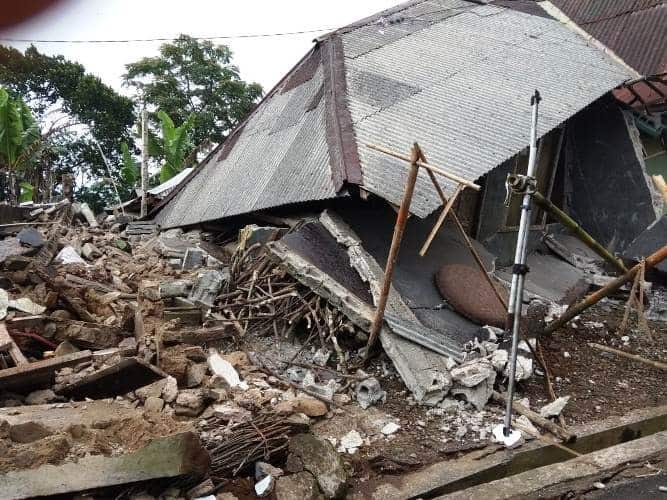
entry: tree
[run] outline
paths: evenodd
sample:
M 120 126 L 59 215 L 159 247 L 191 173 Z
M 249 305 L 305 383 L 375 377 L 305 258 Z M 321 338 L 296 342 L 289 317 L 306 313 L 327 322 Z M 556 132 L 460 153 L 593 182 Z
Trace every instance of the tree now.
M 106 167 L 92 139 L 96 139 L 116 170 L 112 174 L 119 178 L 120 155 L 119 144 L 122 140 L 132 147 L 134 142 L 130 129 L 135 122 L 134 104 L 131 99 L 120 95 L 94 75 L 86 73 L 84 67 L 61 56 L 49 56 L 42 54 L 33 46 L 22 52 L 10 47 L 0 46 L 0 83 L 8 88 L 14 95 L 21 96 L 38 121 L 44 125 L 50 123 L 49 131 L 50 139 L 41 152 L 36 171 L 41 176 L 34 185 L 37 191 L 35 195 L 48 198 L 51 192 L 43 193 L 43 189 L 55 190 L 61 178 L 53 172 L 79 174 L 87 184 L 109 176 Z M 104 204 L 106 194 L 100 190 L 100 197 L 96 199 L 96 207 Z
M 161 45 L 159 57 L 148 57 L 126 66 L 127 72 L 124 76 L 125 84 L 136 89 L 138 98 L 154 108 L 165 112 L 178 127 L 193 117 L 192 143 L 190 149 L 208 139 L 217 143 L 222 142 L 231 129 L 248 114 L 262 94 L 261 85 L 241 80 L 238 68 L 232 64 L 232 53 L 227 46 L 213 44 L 209 41 L 199 41 L 186 35 L 180 35 L 174 42 Z M 157 128 L 156 118 L 153 114 L 152 119 Z
M 22 99 L 10 96 L 6 89 L 0 87 L 0 159 L 1 171 L 6 173 L 6 179 L 10 200 L 16 202 L 19 196 L 19 191 L 18 187 L 21 183 L 18 177 L 23 172 L 27 170 L 36 153 L 40 138 L 40 130 L 31 112 Z M 27 190 L 29 183 L 23 180 L 23 189 Z
M 187 153 L 192 147 L 190 139 L 190 133 L 193 123 L 193 114 L 180 126 L 176 127 L 171 119 L 164 111 L 160 110 L 158 116 L 161 122 L 162 138 L 157 144 L 163 158 L 162 165 L 160 171 L 160 182 L 163 183 L 178 174 L 182 169 Z

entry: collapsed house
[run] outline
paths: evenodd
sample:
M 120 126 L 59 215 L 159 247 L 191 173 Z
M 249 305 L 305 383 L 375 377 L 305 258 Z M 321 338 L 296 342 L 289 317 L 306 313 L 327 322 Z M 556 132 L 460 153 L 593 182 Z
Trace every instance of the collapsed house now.
M 163 498 L 233 497 L 236 477 L 250 477 L 250 494 L 282 498 L 342 498 L 354 468 L 401 472 L 451 454 L 486 446 L 499 411 L 488 402 L 501 402 L 508 377 L 508 346 L 503 329 L 520 211 L 518 196 L 508 196 L 507 175 L 527 172 L 531 96 L 537 88 L 543 97 L 538 124 L 537 189 L 545 199 L 571 216 L 591 238 L 614 254 L 606 259 L 576 238 L 545 205 L 536 206 L 531 218 L 523 343 L 515 379 L 523 383 L 526 397 L 515 405 L 530 440 L 540 427 L 568 444 L 580 430 L 563 425 L 564 406 L 597 412 L 576 402 L 579 393 L 556 398 L 536 333 L 585 293 L 616 281 L 613 273 L 648 256 L 665 243 L 664 199 L 647 169 L 645 114 L 623 96 L 655 81 L 638 78 L 638 67 L 574 27 L 566 0 L 546 5 L 520 0 L 413 0 L 324 36 L 201 165 L 152 190 L 152 207 L 146 220 L 133 220 L 140 199 L 110 209 L 111 215 L 95 218 L 87 207 L 65 201 L 45 207 L 0 207 L 0 446 L 0 478 L 15 498 L 106 488 L 110 497 L 130 496 L 151 485 Z M 420 167 L 379 333 L 381 354 L 370 345 L 399 206 L 403 203 L 410 165 L 402 160 L 417 143 L 428 162 L 451 175 L 438 184 Z M 641 294 L 650 292 L 651 326 L 667 320 L 664 262 L 636 273 Z M 664 405 L 664 397 L 654 392 L 664 369 L 659 361 L 645 371 L 624 368 L 623 390 L 643 396 L 637 405 Z M 570 365 L 560 366 L 553 384 L 564 384 L 574 366 L 593 364 L 582 352 L 557 352 Z M 373 498 L 434 497 L 441 490 L 396 491 L 379 484 Z M 605 335 L 610 325 L 596 317 L 576 319 L 579 335 Z M 436 454 L 412 459 L 405 447 L 431 438 L 444 447 Z M 651 330 L 645 319 L 637 332 L 604 341 L 621 349 Z M 636 290 L 628 287 L 603 307 L 617 313 Z M 640 353 L 660 356 L 664 334 Z M 362 454 L 368 463 L 355 468 L 348 462 Z M 551 389 L 531 387 L 536 377 Z M 585 376 L 597 378 L 597 364 Z
M 646 175 L 637 129 L 629 113 L 608 92 L 636 76 L 632 69 L 604 52 L 532 2 L 491 2 L 486 4 L 458 1 L 407 3 L 318 39 L 309 54 L 271 91 L 244 123 L 185 180 L 154 217 L 163 228 L 199 225 L 207 227 L 279 213 L 288 219 L 329 208 L 319 219 L 272 246 L 272 251 L 290 266 L 294 276 L 312 286 L 329 278 L 360 303 L 354 307 L 373 306 L 389 246 L 394 217 L 392 207 L 400 204 L 409 166 L 367 147 L 371 144 L 407 153 L 415 140 L 433 164 L 484 187 L 479 191 L 465 190 L 453 205 L 467 233 L 474 238 L 488 270 L 495 266 L 498 279 L 508 280 L 519 217 L 519 199 L 504 207 L 506 174 L 526 172 L 530 95 L 536 87 L 545 98 L 539 124 L 538 190 L 571 215 L 601 243 L 619 254 L 662 213 L 662 198 Z M 462 279 L 475 270 L 473 258 L 451 225 L 441 231 L 424 259 L 416 253 L 428 235 L 442 201 L 423 170 L 416 184 L 404 245 L 398 260 L 393 297 L 381 342 L 417 399 L 439 401 L 451 386 L 444 353 L 461 361 L 466 343 L 479 336 L 479 316 L 502 322 L 503 312 L 482 280 L 472 280 L 468 291 Z M 533 213 L 528 293 L 549 301 L 571 300 L 588 288 L 584 270 L 578 262 L 600 259 L 581 250 L 543 210 Z M 443 307 L 435 276 L 458 284 L 447 299 L 459 303 L 458 312 Z M 562 257 L 544 249 L 544 232 Z M 357 269 L 359 277 L 333 270 L 345 267 Z M 443 185 L 446 196 L 454 194 L 455 182 Z M 622 190 L 628 203 L 620 208 L 617 193 Z M 356 293 L 359 278 L 366 283 L 364 294 Z M 416 331 L 426 338 L 419 345 L 412 341 Z M 330 301 L 337 294 L 319 288 Z M 440 346 L 437 355 L 425 343 Z

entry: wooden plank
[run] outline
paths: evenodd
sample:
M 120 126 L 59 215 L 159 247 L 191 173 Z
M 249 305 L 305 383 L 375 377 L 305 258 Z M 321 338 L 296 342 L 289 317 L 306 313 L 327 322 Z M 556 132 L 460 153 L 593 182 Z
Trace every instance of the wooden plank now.
M 210 459 L 195 432 L 185 432 L 155 440 L 137 451 L 118 456 L 88 455 L 80 458 L 75 462 L 69 462 L 59 465 L 44 465 L 34 469 L 11 471 L 0 476 L 3 498 L 21 499 L 70 493 L 91 489 L 161 478 L 174 477 L 189 474 L 200 475 L 207 471 Z
M 50 387 L 54 381 L 54 373 L 61 368 L 74 365 L 90 360 L 93 357 L 91 351 L 86 350 L 63 356 L 60 356 L 15 367 L 0 370 L 0 387 L 4 390 L 11 390 L 19 392 L 26 392 L 37 389 Z
M 55 390 L 58 394 L 75 399 L 82 399 L 86 398 L 99 399 L 121 395 L 147 385 L 167 376 L 162 370 L 140 359 L 134 358 L 122 358 L 118 363 L 94 372 L 73 383 Z
M 16 366 L 20 366 L 28 364 L 28 361 L 25 357 L 22 352 L 14 342 L 8 332 L 4 320 L 0 324 L 0 345 L 8 347 L 4 347 L 0 350 L 8 351 L 10 355 Z

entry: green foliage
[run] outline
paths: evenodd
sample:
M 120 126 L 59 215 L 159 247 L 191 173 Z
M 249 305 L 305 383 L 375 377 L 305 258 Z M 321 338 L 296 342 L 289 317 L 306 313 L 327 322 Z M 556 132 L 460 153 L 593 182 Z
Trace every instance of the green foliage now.
M 24 202 L 28 202 L 33 200 L 34 192 L 34 186 L 26 181 L 22 181 L 20 184 L 21 193 L 20 195 L 19 202 L 23 203 Z
M 123 182 L 129 187 L 135 186 L 139 179 L 140 173 L 140 166 L 134 159 L 131 154 L 127 143 L 124 141 L 121 145 L 121 155 L 122 163 L 120 172 L 120 176 Z
M 174 42 L 161 45 L 159 57 L 144 58 L 126 66 L 125 83 L 135 88 L 145 103 L 163 111 L 169 115 L 177 125 L 183 125 L 193 114 L 192 144 L 196 145 L 208 139 L 214 142 L 221 142 L 233 126 L 245 117 L 262 94 L 262 86 L 241 80 L 238 69 L 232 63 L 232 54 L 229 48 L 223 45 L 215 45 L 208 41 L 199 41 L 186 35 L 181 35 Z
M 163 156 L 163 164 L 160 171 L 160 183 L 165 182 L 180 172 L 188 152 L 193 148 L 190 139 L 190 132 L 195 122 L 194 115 L 190 115 L 180 127 L 175 126 L 173 120 L 163 111 L 161 110 L 157 113 L 161 123 L 161 148 Z
M 24 110 L 32 110 L 38 122 L 45 113 L 55 110 L 67 123 L 84 125 L 90 133 L 83 133 L 80 127 L 51 135 L 46 143 L 24 150 L 32 157 L 38 156 L 40 163 L 39 174 L 42 180 L 34 184 L 36 189 L 44 189 L 48 184 L 47 179 L 52 179 L 58 184 L 61 173 L 83 173 L 83 177 L 93 182 L 107 175 L 106 167 L 91 137 L 98 141 L 113 166 L 120 166 L 114 175 L 120 177 L 121 154 L 118 143 L 125 141 L 131 149 L 134 143 L 131 128 L 135 122 L 134 104 L 131 99 L 120 95 L 94 75 L 87 74 L 83 66 L 59 56 L 42 55 L 33 45 L 23 52 L 10 47 L 0 46 L 0 85 L 4 85 L 11 95 L 21 96 L 25 103 L 22 118 L 25 132 L 30 131 Z M 23 136 L 29 143 L 29 133 Z M 8 143 L 17 138 L 7 137 Z M 21 162 L 29 159 L 15 157 Z M 100 191 L 100 196 L 106 195 L 106 191 Z M 36 127 L 33 131 L 40 132 Z
M 34 151 L 34 145 L 40 138 L 40 130 L 31 112 L 24 102 L 19 98 L 12 97 L 4 88 L 0 87 L 0 162 L 9 170 L 18 171 L 26 168 Z

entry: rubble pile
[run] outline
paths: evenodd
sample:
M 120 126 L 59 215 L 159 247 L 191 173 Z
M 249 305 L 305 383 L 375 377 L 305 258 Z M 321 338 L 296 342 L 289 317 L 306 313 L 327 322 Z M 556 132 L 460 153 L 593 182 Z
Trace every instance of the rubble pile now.
M 236 477 L 250 478 L 256 496 L 275 494 L 277 498 L 338 498 L 346 488 L 350 460 L 401 440 L 401 435 L 434 427 L 443 443 L 488 443 L 501 410 L 488 404 L 502 392 L 509 375 L 509 346 L 500 328 L 481 326 L 458 359 L 445 357 L 446 372 L 439 372 L 438 397 L 422 398 L 403 390 L 390 392 L 387 386 L 404 377 L 384 355 L 364 364 L 369 323 L 359 320 L 366 311 L 357 306 L 358 315 L 333 304 L 317 286 L 308 285 L 268 250 L 273 240 L 299 229 L 247 226 L 235 240 L 223 233 L 171 230 L 160 233 L 156 226 L 115 215 L 98 220 L 79 206 L 62 203 L 34 211 L 29 222 L 3 229 L 0 290 L 0 414 L 2 449 L 7 451 L 0 466 L 0 474 L 37 472 L 46 464 L 67 467 L 98 457 L 134 460 L 134 454 L 150 453 L 164 439 L 179 439 L 200 458 L 195 469 L 202 471 L 181 485 L 149 482 L 182 475 L 167 469 L 125 478 L 119 483 L 91 479 L 86 488 L 108 488 L 125 482 L 148 481 L 158 497 L 162 486 L 175 498 L 212 493 Z M 545 374 L 534 358 L 535 339 L 520 342 L 515 378 L 520 383 Z M 534 429 L 530 421 L 540 417 L 553 425 L 568 400 L 566 395 L 536 413 L 527 404 L 517 424 Z M 383 407 L 405 398 L 407 410 L 420 402 L 429 406 L 416 421 L 381 412 Z M 40 422 L 41 408 L 70 412 L 55 426 Z M 345 421 L 352 407 L 371 416 L 371 427 Z M 80 421 L 99 404 L 107 404 L 109 417 Z M 549 321 L 561 311 L 558 305 L 540 303 Z M 22 427 L 12 424 L 12 415 L 26 415 Z M 131 428 L 142 438 L 126 443 Z M 335 432 L 319 423 L 338 422 Z

